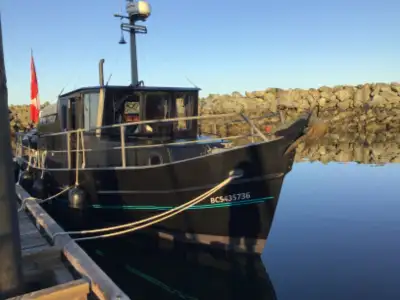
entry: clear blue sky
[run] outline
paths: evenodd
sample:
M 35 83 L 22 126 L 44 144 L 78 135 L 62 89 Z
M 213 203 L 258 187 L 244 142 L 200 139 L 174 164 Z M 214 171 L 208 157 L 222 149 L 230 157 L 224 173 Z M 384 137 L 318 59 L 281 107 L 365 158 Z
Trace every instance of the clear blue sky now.
M 306 88 L 339 84 L 356 84 L 366 82 L 388 82 L 400 80 L 400 34 L 400 0 L 337 0 L 333 1 L 289 0 L 270 1 L 266 0 L 238 1 L 151 0 L 153 14 L 147 22 L 149 34 L 138 38 L 139 75 L 146 85 L 164 85 L 191 86 L 185 76 L 203 89 L 202 94 L 240 92 L 262 89 L 269 87 L 294 88 Z M 68 1 L 32 0 L 0 0 L 9 88 L 9 103 L 29 103 L 30 63 L 30 49 L 33 48 L 38 76 L 41 101 L 54 101 L 62 88 L 66 85 L 66 91 L 83 85 L 94 85 L 98 83 L 98 60 L 105 57 L 105 75 L 113 74 L 110 84 L 130 84 L 129 45 L 122 46 L 118 44 L 120 36 L 119 20 L 113 17 L 113 13 L 121 12 L 125 5 L 125 0 L 72 0 Z

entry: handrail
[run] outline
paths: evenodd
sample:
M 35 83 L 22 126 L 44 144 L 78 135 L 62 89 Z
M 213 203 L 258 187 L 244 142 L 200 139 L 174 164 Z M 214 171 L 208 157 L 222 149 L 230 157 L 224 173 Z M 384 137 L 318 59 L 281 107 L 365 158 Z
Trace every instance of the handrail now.
M 48 134 L 41 135 L 41 137 L 64 135 L 68 133 L 74 133 L 79 131 L 90 132 L 100 129 L 118 128 L 122 126 L 128 127 L 130 126 L 147 124 L 166 123 L 179 121 L 190 120 L 196 120 L 211 119 L 224 117 L 228 117 L 241 116 L 237 113 L 231 113 L 227 114 L 210 115 L 202 116 L 184 117 L 164 119 L 148 120 L 134 122 L 118 123 L 110 125 L 106 125 L 97 127 L 92 127 L 88 129 L 78 129 L 60 132 Z
M 252 137 L 257 136 L 253 134 L 245 134 L 243 135 L 239 135 L 223 137 L 219 137 L 207 139 L 195 140 L 176 142 L 156 144 L 142 145 L 135 145 L 125 146 L 125 149 L 133 149 L 152 148 L 163 147 L 177 145 L 186 145 L 200 143 L 217 141 L 224 140 L 232 140 L 236 139 Z M 47 150 L 53 153 L 58 153 L 77 152 L 78 150 L 74 149 L 74 150 L 67 151 L 69 150 Z M 102 151 L 105 149 L 96 149 L 86 148 L 85 151 L 89 152 Z M 122 148 L 122 146 L 116 146 L 107 148 L 109 150 L 117 150 Z M 27 147 L 22 145 L 23 149 Z M 79 150 L 79 151 L 83 151 L 84 150 Z
M 81 128 L 79 129 L 41 135 L 39 137 L 44 137 L 66 135 L 68 140 L 67 144 L 69 144 L 69 140 L 71 136 L 76 137 L 76 149 L 71 150 L 69 146 L 67 150 L 47 150 L 53 153 L 68 153 L 69 158 L 72 152 L 76 153 L 76 173 L 75 175 L 76 179 L 75 184 L 79 185 L 79 170 L 86 169 L 86 152 L 98 151 L 102 151 L 105 149 L 96 149 L 86 148 L 84 134 L 86 132 L 94 132 L 99 129 L 116 128 L 120 128 L 120 146 L 109 147 L 105 150 L 112 150 L 121 149 L 121 160 L 123 168 L 127 167 L 126 149 L 150 148 L 163 147 L 177 145 L 183 145 L 200 143 L 204 143 L 221 140 L 229 140 L 252 137 L 251 138 L 252 143 L 254 143 L 254 137 L 257 136 L 268 142 L 267 136 L 260 131 L 254 123 L 244 113 L 228 113 L 226 114 L 221 114 L 200 116 L 184 117 L 171 118 L 167 119 L 148 120 L 135 122 L 121 123 L 85 129 Z M 226 137 L 217 137 L 209 139 L 196 140 L 154 144 L 146 145 L 132 145 L 126 146 L 125 141 L 125 128 L 131 126 L 149 124 L 174 122 L 184 120 L 203 120 L 221 118 L 228 118 L 231 117 L 237 117 L 241 119 L 240 121 L 246 123 L 250 126 L 251 134 L 230 136 Z M 24 147 L 22 144 L 22 135 L 17 138 L 19 138 L 22 153 Z M 70 168 L 70 162 L 68 158 L 68 168 Z M 271 114 L 268 116 L 273 116 L 277 114 Z M 82 153 L 82 157 L 83 158 L 78 154 Z
M 248 116 L 245 116 L 245 115 L 241 113 L 242 114 L 240 114 L 245 121 L 250 125 L 252 129 L 256 131 L 265 141 L 268 141 L 267 137 L 255 126 L 254 122 L 253 122 L 246 117 Z
M 184 117 L 164 119 L 150 120 L 140 121 L 134 122 L 118 123 L 110 125 L 106 125 L 97 127 L 92 127 L 89 129 L 78 129 L 52 133 L 39 135 L 42 137 L 47 137 L 52 136 L 65 135 L 69 133 L 75 133 L 79 131 L 88 132 L 93 132 L 99 129 L 117 128 L 122 126 L 127 127 L 135 125 L 148 124 L 165 123 L 188 120 L 201 120 L 219 118 L 232 117 L 236 116 L 241 118 L 241 120 L 236 120 L 230 121 L 231 124 L 238 123 L 247 122 L 243 117 L 244 113 L 229 113 L 225 114 L 218 114 L 198 116 L 188 117 Z M 246 116 L 248 120 L 253 121 L 261 120 L 266 118 L 270 118 L 278 115 L 278 113 L 269 113 L 264 115 L 252 118 Z M 19 137 L 25 135 L 25 132 L 15 132 L 15 135 Z

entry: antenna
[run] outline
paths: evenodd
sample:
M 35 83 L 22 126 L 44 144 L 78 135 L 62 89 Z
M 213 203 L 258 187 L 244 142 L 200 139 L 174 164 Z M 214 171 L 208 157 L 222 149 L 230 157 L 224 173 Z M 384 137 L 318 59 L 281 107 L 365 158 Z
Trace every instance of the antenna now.
M 112 76 L 112 73 L 110 73 L 110 74 L 107 81 L 105 86 L 108 86 L 110 80 Z
M 58 93 L 58 97 L 62 94 L 65 88 L 65 85 L 61 90 L 59 94 Z
M 60 96 L 68 85 L 69 85 L 70 81 L 63 87 L 58 95 L 59 96 Z
M 190 83 L 196 88 L 200 88 L 195 84 L 186 76 L 185 76 L 189 83 Z

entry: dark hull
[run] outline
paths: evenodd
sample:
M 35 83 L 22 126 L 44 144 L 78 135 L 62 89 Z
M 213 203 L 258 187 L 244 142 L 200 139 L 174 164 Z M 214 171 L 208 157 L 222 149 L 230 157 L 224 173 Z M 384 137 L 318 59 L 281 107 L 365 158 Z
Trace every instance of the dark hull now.
M 299 127 L 294 133 L 270 142 L 249 145 L 222 152 L 162 165 L 139 168 L 119 168 L 105 170 L 88 168 L 80 171 L 79 180 L 80 187 L 86 192 L 86 200 L 85 218 L 90 220 L 90 227 L 104 227 L 113 224 L 121 224 L 150 217 L 183 204 L 199 196 L 227 178 L 231 170 L 241 169 L 244 175 L 223 188 L 194 207 L 160 223 L 153 225 L 150 230 L 143 230 L 167 239 L 204 244 L 238 252 L 261 253 L 263 249 L 271 227 L 285 175 L 291 170 L 294 158 L 294 152 L 284 156 L 284 152 L 294 139 L 300 136 L 304 126 Z M 47 177 L 51 178 L 50 186 L 59 188 L 50 194 L 58 192 L 60 187 L 71 186 L 75 181 L 75 170 L 51 171 Z M 67 213 L 68 209 L 65 205 L 58 205 L 55 200 L 51 206 L 57 206 L 58 213 Z M 42 170 L 36 170 L 37 176 Z

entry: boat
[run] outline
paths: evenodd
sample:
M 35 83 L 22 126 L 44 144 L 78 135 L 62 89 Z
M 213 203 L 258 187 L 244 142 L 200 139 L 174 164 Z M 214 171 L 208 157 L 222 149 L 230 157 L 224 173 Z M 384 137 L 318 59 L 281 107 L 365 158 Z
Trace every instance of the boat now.
M 69 206 L 61 205 L 58 200 L 42 204 L 67 217 L 72 209 L 82 210 L 92 227 L 117 225 L 148 218 L 165 211 L 173 209 L 205 193 L 234 174 L 234 178 L 222 188 L 207 197 L 201 202 L 172 217 L 143 230 L 160 238 L 196 244 L 203 244 L 224 250 L 259 255 L 263 251 L 274 217 L 285 176 L 291 171 L 296 150 L 285 152 L 294 142 L 304 135 L 309 125 L 311 113 L 307 113 L 294 122 L 267 134 L 263 132 L 243 113 L 230 113 L 215 115 L 199 115 L 199 87 L 161 87 L 147 86 L 138 79 L 137 71 L 135 34 L 147 32 L 146 26 L 136 25 L 137 21 L 144 21 L 150 14 L 150 5 L 144 1 L 127 1 L 127 16 L 116 15 L 119 19 L 127 18 L 129 23 L 121 23 L 121 30 L 130 32 L 131 42 L 132 84 L 124 86 L 104 84 L 103 59 L 99 62 L 99 86 L 83 87 L 59 95 L 57 102 L 42 109 L 36 135 L 36 148 L 28 147 L 28 154 L 20 152 L 18 161 L 24 173 L 19 176 L 20 183 L 36 197 L 47 198 L 73 187 L 68 193 Z M 236 136 L 215 136 L 200 134 L 200 124 L 232 123 L 234 119 L 248 126 L 248 131 Z M 246 137 L 246 143 L 235 144 L 235 139 Z M 122 35 L 121 44 L 125 43 Z

